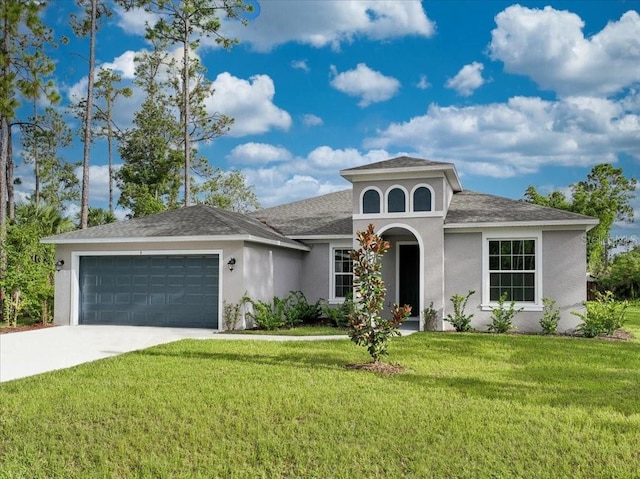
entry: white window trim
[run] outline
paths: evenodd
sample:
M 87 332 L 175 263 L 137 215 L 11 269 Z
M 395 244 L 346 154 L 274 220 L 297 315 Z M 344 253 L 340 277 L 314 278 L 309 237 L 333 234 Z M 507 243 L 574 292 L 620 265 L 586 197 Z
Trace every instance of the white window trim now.
M 481 311 L 490 311 L 497 307 L 499 303 L 490 301 L 489 247 L 489 241 L 494 240 L 524 240 L 528 239 L 535 240 L 535 260 L 536 264 L 535 275 L 535 298 L 534 302 L 516 302 L 515 307 L 524 311 L 538 312 L 543 310 L 542 295 L 543 290 L 542 245 L 542 233 L 540 230 L 532 231 L 502 230 L 504 231 L 487 232 L 483 232 L 482 237 L 482 298 Z
M 383 209 L 384 193 L 378 187 L 374 186 L 370 186 L 362 190 L 360 194 L 359 205 L 359 209 L 360 213 L 367 216 L 372 215 L 380 214 L 384 211 Z M 366 192 L 371 190 L 377 191 L 379 195 L 379 209 L 380 213 L 364 213 L 363 203 L 363 199 Z
M 399 184 L 391 185 L 385 192 L 384 197 L 384 213 L 389 214 L 400 215 L 404 215 L 409 212 L 409 195 L 407 189 L 403 186 Z M 404 192 L 405 200 L 404 212 L 394 212 L 392 213 L 388 211 L 388 197 L 390 192 L 397 188 Z
M 409 199 L 410 203 L 410 211 L 414 213 L 414 194 L 417 189 L 423 187 L 428 189 L 431 193 L 431 207 L 429 211 L 423 212 L 417 212 L 420 213 L 432 212 L 436 211 L 435 206 L 435 192 L 432 186 L 424 183 L 422 183 L 414 186 L 411 190 Z
M 338 242 L 330 244 L 329 253 L 330 270 L 329 287 L 329 291 L 328 304 L 341 304 L 345 301 L 345 297 L 335 297 L 335 254 L 334 256 L 335 250 L 342 249 L 346 249 L 353 250 L 354 246 L 352 241 L 347 242 Z
M 210 250 L 137 250 L 115 251 L 75 251 L 71 253 L 71 292 L 70 315 L 70 325 L 79 325 L 80 296 L 79 269 L 80 258 L 83 256 L 141 256 L 164 255 L 218 255 L 218 272 L 219 276 L 218 289 L 218 331 L 223 331 L 223 308 L 224 290 L 223 285 L 225 258 L 223 249 L 214 249 Z

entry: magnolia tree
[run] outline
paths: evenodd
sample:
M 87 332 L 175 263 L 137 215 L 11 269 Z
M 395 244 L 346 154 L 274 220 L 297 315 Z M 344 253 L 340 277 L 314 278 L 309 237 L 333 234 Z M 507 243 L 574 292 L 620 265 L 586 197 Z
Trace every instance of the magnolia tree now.
M 358 231 L 356 235 L 360 247 L 352 252 L 354 279 L 354 291 L 355 305 L 354 310 L 350 317 L 350 326 L 349 337 L 355 344 L 366 347 L 374 362 L 379 362 L 382 356 L 387 354 L 388 342 L 394 336 L 400 336 L 399 325 L 411 314 L 411 306 L 394 304 L 392 308 L 392 317 L 388 319 L 380 317 L 380 312 L 383 308 L 386 290 L 382 276 L 382 257 L 391 245 L 374 232 L 374 227 L 371 223 L 365 231 Z

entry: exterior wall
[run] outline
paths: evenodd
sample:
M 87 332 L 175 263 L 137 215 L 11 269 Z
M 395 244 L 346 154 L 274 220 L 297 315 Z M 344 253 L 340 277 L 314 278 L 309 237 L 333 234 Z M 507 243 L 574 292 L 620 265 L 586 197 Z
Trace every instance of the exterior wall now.
M 583 310 L 582 304 L 586 299 L 586 271 L 585 246 L 582 240 L 583 231 L 542 231 L 542 296 L 555 300 L 561 312 L 561 319 L 558 330 L 564 332 L 574 330 L 581 320 L 570 312 Z M 478 330 L 486 330 L 491 320 L 491 310 L 482 306 L 483 269 L 482 258 L 482 232 L 470 233 L 446 233 L 444 242 L 445 252 L 444 256 L 445 266 L 445 316 L 452 311 L 451 296 L 455 294 L 465 294 L 470 290 L 476 291 L 467 304 L 466 312 L 475 314 L 471 325 Z M 522 311 L 515 316 L 514 321 L 518 331 L 527 332 L 540 332 L 539 320 L 542 316 L 542 311 Z M 445 329 L 453 329 L 449 323 L 444 323 Z
M 204 250 L 218 250 L 222 251 L 220 258 L 222 265 L 221 288 L 221 301 L 238 302 L 244 293 L 242 266 L 244 262 L 242 242 L 178 242 L 174 241 L 158 243 L 113 243 L 91 244 L 61 244 L 56 246 L 56 260 L 63 260 L 64 264 L 60 272 L 56 272 L 55 281 L 54 306 L 54 325 L 69 325 L 74 323 L 78 305 L 78 298 L 74 296 L 74 290 L 79 291 L 77 272 L 73 270 L 74 262 L 74 252 L 88 255 L 95 254 L 103 254 L 111 252 L 130 252 L 134 254 L 143 254 L 158 251 L 170 253 L 183 253 L 187 254 L 191 251 Z M 233 271 L 229 271 L 226 263 L 232 257 L 236 258 L 236 265 Z M 220 314 L 220 328 L 224 319 Z
M 330 245 L 326 243 L 307 244 L 312 248 L 310 252 L 303 254 L 302 258 L 300 280 L 300 285 L 299 289 L 304 293 L 309 303 L 314 303 L 320 299 L 324 299 L 328 300 L 330 298 L 331 270 L 331 256 Z
M 434 191 L 432 199 L 432 211 L 443 211 L 444 207 L 444 183 L 446 183 L 443 175 L 439 177 L 435 177 L 419 179 L 387 180 L 379 180 L 353 183 L 353 213 L 358 215 L 361 211 L 360 199 L 363 191 L 368 188 L 374 186 L 378 188 L 382 191 L 383 211 L 384 211 L 385 192 L 392 186 L 396 185 L 403 186 L 409 194 L 416 185 L 422 184 L 426 184 L 432 187 Z

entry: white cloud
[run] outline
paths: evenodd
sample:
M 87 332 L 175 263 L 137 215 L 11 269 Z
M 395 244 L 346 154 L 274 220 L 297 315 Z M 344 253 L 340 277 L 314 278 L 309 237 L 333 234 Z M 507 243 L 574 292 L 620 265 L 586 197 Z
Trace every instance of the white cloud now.
M 235 121 L 228 136 L 239 137 L 251 134 L 261 134 L 275 128 L 287 131 L 292 123 L 291 117 L 288 112 L 277 107 L 273 102 L 275 94 L 275 87 L 272 79 L 267 75 L 255 75 L 246 80 L 235 77 L 226 71 L 218 75 L 212 85 L 216 93 L 205 101 L 208 111 L 222 113 L 232 117 Z
M 473 63 L 463 66 L 461 70 L 452 78 L 447 81 L 445 85 L 448 88 L 456 90 L 459 95 L 464 96 L 470 96 L 473 92 L 484 84 L 485 80 L 482 76 L 483 64 L 478 62 L 473 62 Z
M 114 59 L 113 62 L 106 62 L 100 65 L 100 69 L 109 69 L 121 74 L 123 79 L 135 79 L 135 57 L 138 53 L 129 50 Z
M 543 9 L 531 9 L 514 4 L 498 14 L 495 19 L 497 27 L 492 31 L 492 39 L 489 45 L 489 52 L 492 59 L 502 61 L 507 72 L 528 76 L 542 88 L 558 92 L 561 96 L 580 95 L 610 95 L 635 84 L 640 80 L 640 15 L 634 11 L 628 11 L 618 21 L 610 22 L 598 33 L 588 38 L 583 33 L 584 22 L 579 16 L 568 11 L 560 11 L 548 6 Z
M 103 203 L 108 201 L 109 193 L 109 172 L 108 165 L 92 165 L 89 169 L 89 196 L 90 204 L 93 205 L 96 203 Z M 74 172 L 82 185 L 82 167 L 77 167 Z M 116 201 L 120 194 L 120 192 L 115 182 L 114 184 L 114 201 Z M 114 164 L 114 169 L 117 171 L 122 165 L 120 164 Z
M 143 8 L 134 8 L 128 11 L 120 6 L 116 5 L 114 9 L 117 16 L 117 23 L 120 28 L 124 30 L 127 34 L 143 36 L 145 35 L 145 29 L 147 24 L 154 25 L 159 18 L 157 15 L 145 12 Z
M 331 71 L 334 76 L 330 83 L 336 89 L 348 95 L 360 98 L 359 107 L 366 107 L 372 103 L 385 101 L 396 95 L 400 87 L 400 82 L 395 78 L 386 76 L 379 72 L 371 69 L 364 63 L 359 63 L 355 69 L 339 73 L 334 65 L 331 66 Z
M 303 116 L 302 121 L 305 126 L 321 126 L 325 123 L 323 121 L 320 117 L 313 114 L 306 114 L 304 115 Z
M 420 75 L 420 78 L 416 86 L 419 89 L 425 90 L 423 89 L 428 89 L 431 85 L 427 80 L 427 76 L 425 75 Z
M 305 58 L 304 60 L 295 60 L 291 62 L 291 66 L 294 70 L 295 69 L 301 70 L 308 73 L 310 69 Z
M 318 48 L 329 45 L 338 50 L 341 44 L 350 42 L 359 37 L 381 40 L 403 37 L 411 35 L 430 37 L 435 33 L 435 25 L 427 16 L 419 0 L 407 0 L 400 2 L 393 0 L 330 1 L 322 0 L 305 0 L 304 2 L 282 1 L 270 1 L 260 2 L 260 15 L 245 28 L 237 22 L 226 22 L 224 26 L 225 34 L 232 37 L 238 37 L 242 43 L 249 43 L 256 51 L 267 52 L 280 45 L 290 42 L 305 44 Z
M 288 161 L 292 158 L 292 154 L 284 147 L 261 143 L 251 142 L 235 146 L 227 156 L 227 160 L 233 163 L 254 165 L 259 164 L 265 164 L 275 162 L 284 162 Z
M 363 143 L 366 148 L 387 148 L 391 146 L 411 149 L 423 157 L 438 161 L 449 161 L 461 165 L 461 170 L 481 175 L 496 175 L 501 176 L 535 172 L 543 165 L 584 166 L 616 161 L 617 154 L 627 154 L 640 160 L 640 145 L 637 139 L 637 132 L 640 127 L 640 116 L 636 113 L 625 112 L 620 102 L 583 97 L 573 97 L 558 101 L 546 101 L 536 97 L 513 97 L 505 104 L 492 104 L 463 107 L 431 105 L 425 115 L 415 117 L 403 123 L 394 123 Z

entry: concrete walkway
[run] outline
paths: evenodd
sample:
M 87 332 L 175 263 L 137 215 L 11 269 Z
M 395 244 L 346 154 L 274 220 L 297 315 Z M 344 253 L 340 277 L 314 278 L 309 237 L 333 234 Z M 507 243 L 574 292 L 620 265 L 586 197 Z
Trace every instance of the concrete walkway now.
M 0 382 L 4 382 L 60 369 L 67 368 L 88 362 L 183 339 L 244 340 L 281 341 L 299 341 L 342 340 L 347 339 L 347 335 L 307 336 L 289 336 L 238 334 L 226 334 L 206 329 L 120 326 L 60 326 L 30 331 L 5 334 L 0 335 Z M 407 335 L 416 331 L 402 329 L 402 334 Z

